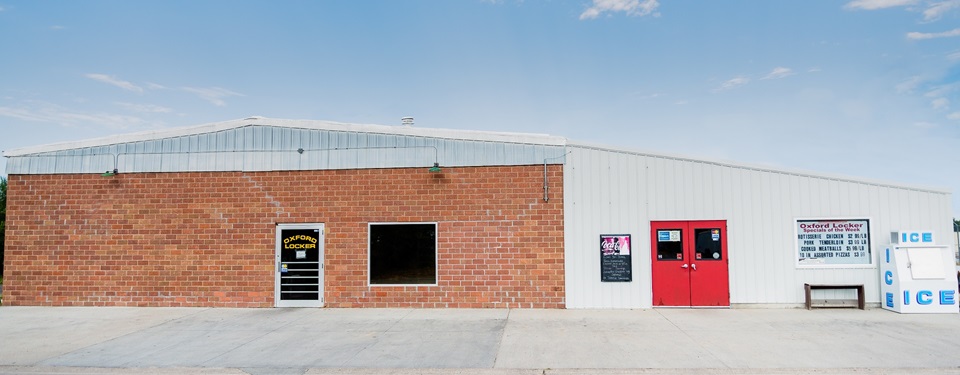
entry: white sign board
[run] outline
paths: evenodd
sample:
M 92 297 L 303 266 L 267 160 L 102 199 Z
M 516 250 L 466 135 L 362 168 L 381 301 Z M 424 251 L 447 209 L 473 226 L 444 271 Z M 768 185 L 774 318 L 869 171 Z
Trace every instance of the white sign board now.
M 932 231 L 917 231 L 909 231 L 893 232 L 891 237 L 893 244 L 898 244 L 903 246 L 912 245 L 934 245 L 936 242 Z
M 658 238 L 658 242 L 681 242 L 680 235 L 680 230 L 658 230 L 657 233 Z
M 796 219 L 796 233 L 798 266 L 826 267 L 833 266 L 871 266 L 873 260 L 870 244 L 870 234 L 869 219 Z

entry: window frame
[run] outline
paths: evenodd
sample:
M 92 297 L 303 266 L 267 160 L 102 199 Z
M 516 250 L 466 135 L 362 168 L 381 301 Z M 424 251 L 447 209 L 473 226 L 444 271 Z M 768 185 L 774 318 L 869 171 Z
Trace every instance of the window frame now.
M 367 234 L 367 283 L 368 287 L 411 287 L 434 286 L 439 286 L 439 227 L 438 222 L 369 222 Z M 375 226 L 386 225 L 433 225 L 434 229 L 434 283 L 430 284 L 373 284 L 371 268 L 372 260 L 372 227 Z
M 842 216 L 837 217 L 796 217 L 792 220 L 793 230 L 793 236 L 792 240 L 794 248 L 793 256 L 795 268 L 800 270 L 827 269 L 876 269 L 878 266 L 878 252 L 874 248 L 879 242 L 875 241 L 874 237 L 876 234 L 875 222 L 872 216 L 860 216 L 856 217 Z M 802 221 L 866 221 L 867 227 L 867 248 L 869 252 L 870 263 L 856 264 L 858 263 L 840 263 L 802 264 L 800 261 L 799 223 Z

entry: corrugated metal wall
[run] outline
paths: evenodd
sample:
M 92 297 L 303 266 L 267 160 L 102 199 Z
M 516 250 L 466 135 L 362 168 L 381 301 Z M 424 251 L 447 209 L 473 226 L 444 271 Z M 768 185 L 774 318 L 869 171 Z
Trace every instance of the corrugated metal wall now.
M 798 218 L 870 218 L 871 247 L 875 256 L 888 241 L 891 230 L 933 229 L 944 244 L 948 244 L 951 231 L 950 194 L 941 192 L 766 170 L 699 161 L 571 145 L 564 170 L 565 196 L 566 287 L 568 308 L 644 308 L 652 306 L 650 235 L 650 220 L 727 220 L 731 304 L 803 304 L 803 283 L 864 283 L 868 302 L 879 303 L 879 274 L 877 269 L 797 269 L 795 256 L 794 220 Z M 633 281 L 628 283 L 604 283 L 600 281 L 599 234 L 622 234 L 633 235 Z M 854 294 L 840 291 L 826 297 L 831 298 L 852 298 Z
M 543 164 L 543 160 L 563 155 L 564 146 L 434 138 L 417 136 L 252 125 L 223 131 L 170 138 L 9 157 L 6 170 L 10 174 L 98 173 L 117 168 L 121 173 L 191 171 L 256 171 L 378 168 L 405 167 L 430 167 L 436 160 L 442 166 L 511 165 Z

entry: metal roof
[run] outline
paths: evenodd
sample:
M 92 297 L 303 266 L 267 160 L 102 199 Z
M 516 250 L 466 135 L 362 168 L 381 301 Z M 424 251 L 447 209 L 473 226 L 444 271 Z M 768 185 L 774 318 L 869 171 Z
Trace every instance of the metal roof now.
M 508 133 L 342 123 L 322 121 L 273 119 L 252 117 L 247 119 L 122 135 L 96 139 L 23 148 L 5 152 L 8 174 L 101 173 L 114 170 L 124 173 L 151 172 L 256 171 L 343 169 L 421 167 L 435 165 L 454 166 L 523 165 L 563 162 L 565 138 L 536 134 Z
M 385 168 L 429 166 L 436 162 L 444 166 L 523 165 L 549 163 L 564 163 L 568 147 L 577 147 L 752 170 L 942 193 L 950 193 L 949 189 L 917 186 L 780 168 L 628 149 L 571 141 L 563 137 L 539 134 L 426 128 L 411 126 L 393 126 L 310 120 L 275 119 L 260 117 L 251 117 L 243 119 L 120 135 L 94 139 L 27 147 L 2 152 L 8 159 L 7 174 L 98 173 L 117 167 L 122 172 L 227 171 Z
M 541 134 L 517 133 L 427 128 L 421 128 L 409 126 L 392 126 L 368 124 L 357 124 L 315 120 L 272 119 L 258 116 L 242 119 L 191 126 L 148 131 L 77 141 L 26 147 L 4 151 L 3 156 L 12 157 L 56 151 L 77 149 L 180 137 L 217 132 L 249 126 L 267 126 L 298 129 L 321 130 L 389 135 L 398 135 L 442 139 L 561 146 L 566 143 L 566 138 Z

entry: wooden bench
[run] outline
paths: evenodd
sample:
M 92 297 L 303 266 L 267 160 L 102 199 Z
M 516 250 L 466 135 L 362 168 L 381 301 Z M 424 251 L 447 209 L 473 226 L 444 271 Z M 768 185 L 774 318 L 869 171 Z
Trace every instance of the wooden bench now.
M 865 307 L 865 299 L 864 284 L 814 284 L 804 283 L 805 293 L 805 305 L 807 310 L 811 309 L 812 305 L 811 291 L 815 289 L 825 290 L 855 289 L 857 292 L 858 308 L 864 311 Z

